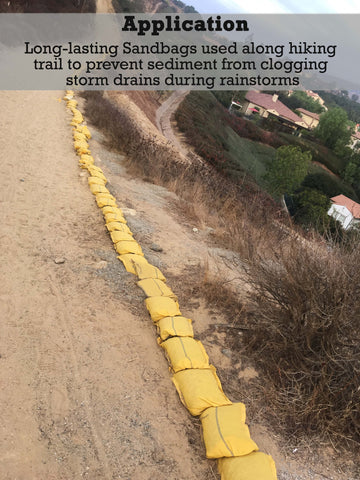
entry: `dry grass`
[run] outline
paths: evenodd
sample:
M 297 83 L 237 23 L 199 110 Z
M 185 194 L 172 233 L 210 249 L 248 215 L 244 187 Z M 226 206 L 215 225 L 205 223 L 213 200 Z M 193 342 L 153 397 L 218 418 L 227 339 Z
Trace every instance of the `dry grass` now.
M 360 346 L 360 271 L 358 267 L 360 259 L 360 248 L 357 243 L 351 248 L 339 246 L 328 251 L 311 248 L 295 239 L 289 247 L 282 247 L 269 259 L 258 255 L 253 258 L 248 268 L 249 280 L 254 292 L 250 300 L 252 309 L 253 329 L 247 332 L 245 338 L 248 350 L 256 353 L 258 363 L 266 374 L 272 385 L 269 396 L 287 429 L 295 434 L 314 433 L 342 440 L 360 442 Z
M 169 145 L 159 143 L 156 138 L 144 134 L 138 124 L 123 111 L 119 110 L 99 92 L 85 92 L 86 104 L 85 113 L 91 122 L 105 132 L 108 148 L 123 152 L 127 155 L 127 166 L 129 170 L 147 180 L 166 187 L 178 195 L 183 212 L 195 220 L 198 225 L 206 225 L 214 229 L 214 237 L 224 246 L 240 252 L 244 258 L 251 258 L 256 244 L 256 249 L 273 248 L 267 245 L 267 231 L 270 227 L 280 242 L 285 233 L 280 229 L 272 227 L 274 221 L 282 216 L 281 210 L 270 197 L 245 176 L 239 184 L 218 173 L 214 167 L 198 161 L 197 157 L 192 158 L 191 164 L 184 163 Z

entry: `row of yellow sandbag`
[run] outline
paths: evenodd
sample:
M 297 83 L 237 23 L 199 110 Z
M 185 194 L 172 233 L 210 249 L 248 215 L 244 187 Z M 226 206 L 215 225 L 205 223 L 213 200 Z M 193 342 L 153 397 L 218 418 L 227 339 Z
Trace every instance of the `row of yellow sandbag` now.
M 271 457 L 259 451 L 257 445 L 251 440 L 248 428 L 245 422 L 245 406 L 241 403 L 233 403 L 225 396 L 215 369 L 210 363 L 202 343 L 193 338 L 192 320 L 182 316 L 176 296 L 166 284 L 166 280 L 161 271 L 146 260 L 140 246 L 135 240 L 115 199 L 106 187 L 106 178 L 101 169 L 95 165 L 87 141 L 91 135 L 86 126 L 80 125 L 76 102 L 69 94 L 68 105 L 76 119 L 74 131 L 74 146 L 79 157 L 80 166 L 89 171 L 88 183 L 104 216 L 107 229 L 121 260 L 127 271 L 137 275 L 139 279 L 138 284 L 147 297 L 145 303 L 152 319 L 156 325 L 159 335 L 159 342 L 166 354 L 174 374 L 173 380 L 181 400 L 192 415 L 200 415 L 207 458 L 218 458 L 218 465 L 222 480 L 276 480 L 275 466 Z
M 70 125 L 75 126 L 75 127 L 80 124 L 84 121 L 82 114 L 76 107 L 77 107 L 78 103 L 74 98 L 74 92 L 69 90 L 70 91 L 66 91 L 66 94 L 63 99 L 67 101 L 67 107 L 72 111 L 73 115 L 72 122 L 71 120 Z
M 140 280 L 138 284 L 147 297 L 145 303 L 152 319 L 157 326 L 160 335 L 159 342 L 166 354 L 173 372 L 173 381 L 183 403 L 192 415 L 196 416 L 200 415 L 207 458 L 219 458 L 219 470 L 224 480 L 235 480 L 256 478 L 260 480 L 276 480 L 276 472 L 274 463 L 271 457 L 258 451 L 258 447 L 250 436 L 249 430 L 245 422 L 245 406 L 241 403 L 234 404 L 225 396 L 215 369 L 209 362 L 208 356 L 201 342 L 194 339 L 191 320 L 181 315 L 176 296 L 158 273 L 150 278 Z M 124 264 L 129 267 L 128 262 L 133 262 L 134 267 L 126 268 L 132 273 L 141 272 L 142 257 L 128 255 Z M 239 476 L 240 469 L 243 476 Z
M 145 302 L 151 317 L 155 323 L 164 323 L 171 334 L 167 338 L 160 335 L 160 345 L 165 351 L 173 373 L 173 381 L 182 402 L 193 416 L 200 415 L 207 458 L 219 458 L 219 470 L 224 480 L 256 479 L 263 480 L 276 480 L 276 471 L 274 463 L 271 457 L 258 451 L 258 447 L 250 436 L 249 430 L 245 422 L 245 406 L 241 403 L 233 404 L 225 395 L 215 369 L 209 362 L 208 356 L 201 342 L 194 339 L 190 320 L 182 316 L 175 295 L 164 282 L 158 279 L 150 279 L 137 282 L 148 298 Z M 160 332 L 164 326 L 160 325 Z

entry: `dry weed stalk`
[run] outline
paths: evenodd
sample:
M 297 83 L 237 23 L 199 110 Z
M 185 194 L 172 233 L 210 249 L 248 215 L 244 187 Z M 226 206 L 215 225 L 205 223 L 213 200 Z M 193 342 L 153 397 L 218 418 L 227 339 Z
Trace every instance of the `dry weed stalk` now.
M 248 268 L 249 278 L 255 293 L 250 300 L 254 311 L 254 330 L 245 335 L 249 348 L 257 353 L 258 360 L 277 392 L 273 399 L 286 425 L 295 433 L 319 433 L 360 441 L 360 348 L 360 271 L 358 267 L 360 259 L 360 248 L 357 244 L 351 249 L 339 246 L 327 251 L 312 248 L 296 239 L 288 246 L 279 249 L 270 260 L 256 255 Z

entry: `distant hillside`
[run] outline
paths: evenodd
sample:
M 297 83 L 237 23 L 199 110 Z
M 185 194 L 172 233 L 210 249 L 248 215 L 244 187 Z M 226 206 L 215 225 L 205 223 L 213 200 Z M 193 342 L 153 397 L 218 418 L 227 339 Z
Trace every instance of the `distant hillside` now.
M 96 12 L 96 0 L 21 0 L 0 0 L 0 13 L 92 13 Z
M 0 13 L 96 13 L 96 0 L 4 0 L 0 0 Z M 194 7 L 187 5 L 180 0 L 112 0 L 114 11 L 120 13 L 196 13 Z
M 113 7 L 116 13 L 139 13 L 143 12 L 150 13 L 196 13 L 194 7 L 186 5 L 185 3 L 179 0 L 112 0 Z

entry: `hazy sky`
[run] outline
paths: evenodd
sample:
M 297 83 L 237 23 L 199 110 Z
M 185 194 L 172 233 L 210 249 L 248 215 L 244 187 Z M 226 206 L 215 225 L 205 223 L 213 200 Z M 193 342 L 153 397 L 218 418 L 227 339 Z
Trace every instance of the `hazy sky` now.
M 184 3 L 194 6 L 200 13 L 360 13 L 360 0 L 304 0 L 301 2 L 297 0 L 208 0 L 186 0 Z

